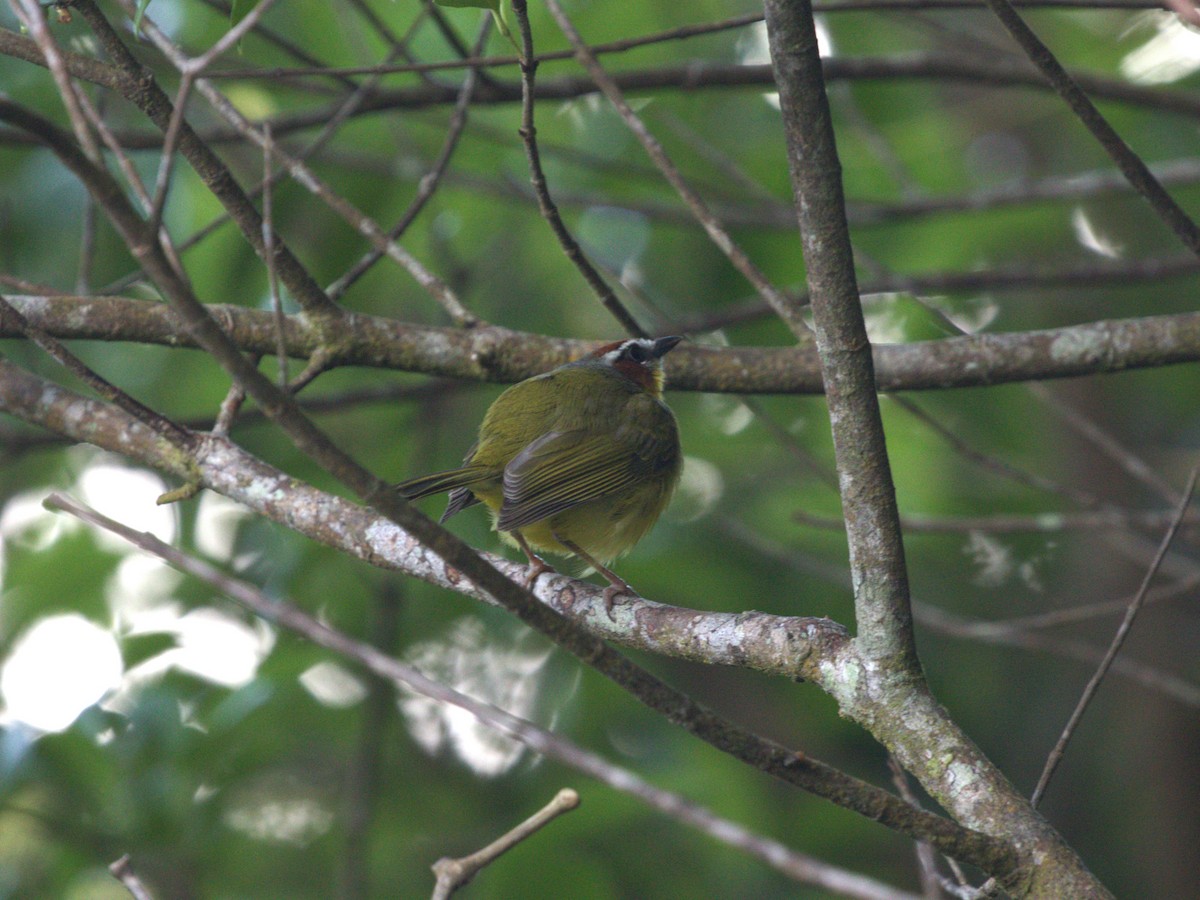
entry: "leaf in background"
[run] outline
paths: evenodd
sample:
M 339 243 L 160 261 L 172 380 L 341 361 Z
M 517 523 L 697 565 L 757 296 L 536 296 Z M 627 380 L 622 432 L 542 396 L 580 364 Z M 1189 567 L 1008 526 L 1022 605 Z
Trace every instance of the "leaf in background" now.
M 149 5 L 150 0 L 139 0 L 133 24 L 135 34 L 139 34 L 141 22 L 145 12 Z
M 491 11 L 498 30 L 514 47 L 520 55 L 521 49 L 512 35 L 505 13 L 502 0 L 434 0 L 437 5 L 450 8 L 471 8 L 486 9 Z
M 259 0 L 232 0 L 230 8 L 229 24 L 232 29 L 244 18 L 258 5 Z M 238 49 L 239 55 L 242 51 L 242 41 L 238 40 Z

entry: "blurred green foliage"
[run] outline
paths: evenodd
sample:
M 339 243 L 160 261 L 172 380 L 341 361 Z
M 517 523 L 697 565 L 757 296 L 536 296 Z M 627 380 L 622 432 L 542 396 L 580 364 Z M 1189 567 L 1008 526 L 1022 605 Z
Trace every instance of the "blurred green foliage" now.
M 469 854 L 536 810 L 565 784 L 579 789 L 584 804 L 485 870 L 463 897 L 825 897 L 562 766 L 524 757 L 498 775 L 473 773 L 453 739 L 432 753 L 388 689 L 347 668 L 354 690 L 324 694 L 305 679 L 329 654 L 264 626 L 188 579 L 138 580 L 125 550 L 30 511 L 50 488 L 77 489 L 90 466 L 123 464 L 101 453 L 53 446 L 4 456 L 0 500 L 7 500 L 0 587 L 0 658 L 8 659 L 40 618 L 73 612 L 115 635 L 126 668 L 145 675 L 59 733 L 41 734 L 10 720 L 0 731 L 0 897 L 122 897 L 103 867 L 126 852 L 158 897 L 423 896 L 436 858 Z M 1080 125 L 1047 93 L 922 78 L 833 83 L 831 93 L 849 206 L 891 207 L 892 215 L 853 224 L 864 278 L 1024 267 L 1040 270 L 1104 263 L 1077 238 L 1080 215 L 1130 259 L 1179 253 L 1167 232 L 1128 191 L 962 212 L 923 211 L 921 204 L 1110 167 Z M 692 469 L 673 510 L 618 570 L 647 597 L 679 606 L 829 616 L 853 625 L 844 536 L 795 517 L 838 518 L 826 408 L 819 397 L 758 397 L 759 419 L 734 398 L 672 395 Z M 749 300 L 751 291 L 699 229 L 608 106 L 590 95 L 538 105 L 537 128 L 552 192 L 589 254 L 630 287 L 622 295 L 649 330 L 668 334 L 681 319 L 714 318 L 694 339 L 743 345 L 791 343 L 787 329 L 764 315 L 722 328 L 720 316 Z M 1200 778 L 1195 703 L 1118 675 L 1104 684 L 1043 807 L 1118 896 L 1183 896 L 1196 879 Z M 553 335 L 613 339 L 618 330 L 556 245 L 530 196 L 517 104 L 476 105 L 442 184 L 402 241 L 488 322 Z M 722 815 L 824 861 L 916 890 L 912 845 L 882 828 L 760 776 L 665 724 L 598 677 L 552 652 L 530 678 L 536 693 L 524 714 Z M 545 649 L 496 611 L 340 556 L 277 527 L 189 501 L 179 506 L 176 543 L 400 657 L 433 643 L 467 669 L 489 666 L 493 684 Z M 966 618 L 997 619 L 1125 596 L 1138 585 L 1153 532 L 1120 540 L 1107 530 L 1049 533 L 909 533 L 907 548 L 916 602 Z M 775 284 L 801 290 L 805 271 L 795 231 L 771 217 L 792 202 L 778 112 L 759 88 L 660 90 L 634 95 L 641 116 Z M 1068 657 L 955 639 L 921 622 L 920 649 L 939 698 L 1019 787 L 1030 790 L 1091 668 Z M 1115 504 L 1160 509 L 1165 504 L 1068 427 L 1023 385 L 909 396 L 948 431 L 992 459 Z M 866 304 L 879 340 L 907 341 L 945 337 L 944 315 L 1000 332 L 1194 309 L 1193 277 L 1087 285 L 886 295 Z M 741 672 L 642 657 L 640 661 L 735 720 L 879 784 L 890 784 L 884 751 L 813 688 Z M 81 187 L 47 154 L 0 131 L 0 271 L 66 292 L 76 288 L 86 204 Z M 347 405 L 316 416 L 324 430 L 376 473 L 394 480 L 458 461 L 497 385 L 456 385 L 420 401 Z M 310 163 L 337 191 L 386 227 L 403 212 L 445 139 L 448 105 L 359 114 Z M 901 509 L 929 517 L 1073 511 L 1073 502 L 969 459 L 907 411 L 883 400 Z M 1136 452 L 1169 484 L 1182 484 L 1198 443 L 1196 366 L 1050 386 Z M 1014 52 L 983 11 L 872 11 L 821 17 L 838 56 Z M 197 351 L 88 342 L 74 347 L 94 368 L 150 406 L 176 418 L 212 417 L 230 384 L 218 367 Z M 373 65 L 389 52 L 385 40 L 348 5 L 291 2 L 268 13 L 265 23 L 326 66 Z M 1124 57 L 1154 34 L 1139 12 L 1029 12 L 1036 30 L 1072 66 L 1115 77 Z M 368 247 L 301 186 L 285 180 L 274 192 L 275 227 L 321 284 L 335 280 Z M 188 276 L 203 301 L 269 309 L 265 269 L 228 223 L 184 254 Z M 748 3 L 569 5 L 590 42 L 620 39 L 754 10 Z M 1169 603 L 1145 612 L 1128 652 L 1192 686 L 1200 675 L 1196 605 Z M 611 71 L 762 60 L 764 36 L 755 25 L 604 57 Z M 216 83 L 252 119 L 334 107 L 336 81 L 222 78 Z M 447 323 L 434 301 L 387 261 L 349 290 L 346 308 L 413 322 Z M 1194 124 L 1156 110 L 1106 103 L 1115 124 L 1151 162 L 1197 155 Z M 204 644 L 256 660 L 246 678 L 226 684 L 184 666 L 185 613 L 209 609 L 232 643 Z M 193 53 L 219 39 L 230 21 L 219 3 L 151 3 L 147 12 Z M 182 162 L 176 167 L 165 223 L 180 241 L 219 215 L 221 209 Z M 66 122 L 49 74 L 17 59 L 0 56 L 0 83 L 11 98 Z M 335 487 L 271 427 L 247 422 L 232 433 L 250 451 L 323 488 Z M 111 229 L 99 223 L 88 289 L 100 290 L 135 270 Z M 424 381 L 411 374 L 342 369 L 320 377 L 305 396 Z M 289 52 L 253 33 L 218 68 L 297 66 Z M 127 139 L 152 133 L 137 111 L 116 97 L 99 98 L 115 132 Z M 417 61 L 450 59 L 444 36 L 424 18 L 407 39 Z M 244 185 L 257 183 L 262 159 L 243 144 L 215 145 Z M 1045 633 L 1049 641 L 1105 643 L 1115 624 L 1111 617 Z M 49 360 L 20 342 L 2 342 L 5 356 L 70 385 Z M 420 14 L 413 4 L 370 3 L 392 31 L 404 35 Z M 479 548 L 498 547 L 482 515 L 463 514 L 453 527 Z M 567 47 L 542 7 L 531 9 L 538 51 Z M 62 45 L 90 53 L 87 27 L 80 19 L 53 29 Z M 470 45 L 483 14 L 449 9 L 444 19 Z M 108 498 L 118 520 L 153 501 L 153 493 Z M 545 61 L 537 73 L 546 82 L 578 72 L 573 61 Z M 179 81 L 144 44 L 138 48 L 170 91 Z M 188 112 L 203 134 L 217 119 L 196 96 Z M 159 155 L 141 149 L 132 158 L 152 185 Z M 294 152 L 316 135 L 309 127 L 276 135 Z M 421 75 L 387 76 L 384 88 L 419 86 Z M 5 419 L 1 438 L 15 442 L 30 432 Z M 1176 189 L 1185 206 L 1200 199 L 1194 184 Z M 461 71 L 427 76 L 457 86 Z M 462 621 L 484 624 L 471 644 Z M 495 34 L 487 53 L 512 52 Z M 1181 560 L 1164 578 L 1189 574 Z

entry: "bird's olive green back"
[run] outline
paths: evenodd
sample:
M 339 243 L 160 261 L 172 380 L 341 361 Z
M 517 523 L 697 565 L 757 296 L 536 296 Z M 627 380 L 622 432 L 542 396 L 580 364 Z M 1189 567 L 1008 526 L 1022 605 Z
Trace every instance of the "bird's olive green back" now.
M 503 503 L 497 527 L 504 531 L 518 528 L 595 499 L 630 491 L 648 480 L 674 482 L 679 468 L 678 434 L 674 416 L 664 404 L 625 379 L 594 362 L 579 362 L 511 387 L 495 401 L 481 427 L 479 443 L 469 463 L 503 473 Z

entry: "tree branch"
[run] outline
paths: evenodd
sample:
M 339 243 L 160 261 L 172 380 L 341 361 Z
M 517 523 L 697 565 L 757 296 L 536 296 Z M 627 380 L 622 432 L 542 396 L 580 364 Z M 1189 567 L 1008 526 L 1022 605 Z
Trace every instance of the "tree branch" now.
M 1038 331 L 986 334 L 872 347 L 877 388 L 881 392 L 937 390 L 1073 377 L 1161 367 L 1200 361 L 1200 312 L 1094 322 Z M 285 316 L 283 338 L 290 356 L 306 360 L 328 341 L 330 365 L 382 368 L 484 382 L 511 383 L 542 373 L 594 350 L 599 341 L 574 340 L 521 332 L 490 324 L 469 330 L 426 326 L 350 312 L 340 322 L 318 328 L 304 316 Z M 686 344 L 673 351 L 667 382 L 671 390 L 750 394 L 818 394 L 823 390 L 818 358 L 812 347 L 714 347 Z M 12 295 L 8 299 L 29 321 L 57 338 L 136 342 L 171 347 L 196 347 L 196 342 L 166 306 L 112 296 Z M 272 354 L 275 350 L 275 323 L 270 313 L 238 306 L 210 304 L 205 307 L 219 320 L 231 341 L 246 353 Z M 0 315 L 0 337 L 21 337 L 20 329 Z
M 779 91 L 819 356 L 832 428 L 849 549 L 859 640 L 866 657 L 916 678 L 919 674 L 909 605 L 908 584 L 898 512 L 877 397 L 873 360 L 859 298 L 842 188 L 841 173 L 809 0 L 767 0 L 765 5 L 768 34 Z
M 561 576 L 540 579 L 539 596 L 554 596 L 575 623 L 555 634 L 555 641 L 634 694 L 640 700 L 699 738 L 764 772 L 917 838 L 927 840 L 942 852 L 990 871 L 1011 873 L 1018 863 L 1006 844 L 912 807 L 890 793 L 841 773 L 823 763 L 738 728 L 643 671 L 578 627 L 581 618 L 592 631 L 607 617 L 602 591 Z M 376 565 L 405 571 L 471 596 L 489 596 L 511 610 L 511 591 L 529 595 L 509 578 L 524 581 L 525 566 L 479 558 L 469 547 L 460 555 L 454 548 L 462 542 L 442 529 L 445 537 L 430 537 L 399 526 L 371 510 L 318 491 L 259 462 L 224 439 L 209 437 L 190 461 L 202 485 L 235 499 L 265 516 Z M 80 397 L 0 360 L 0 408 L 21 418 L 112 449 L 145 464 L 181 475 L 183 463 L 169 445 L 114 407 Z M 644 634 L 661 646 L 698 649 L 705 641 L 725 644 L 727 660 L 749 652 L 748 635 L 762 635 L 761 650 L 825 685 L 853 674 L 837 658 L 847 642 L 842 628 L 826 620 L 727 615 L 718 622 L 690 609 L 672 613 L 695 628 L 668 634 L 652 616 Z M 537 602 L 518 613 L 523 620 L 542 620 L 541 632 L 551 632 L 558 621 L 567 624 L 551 606 Z M 616 609 L 614 628 L 654 607 L 631 607 L 623 603 Z M 474 571 L 484 564 L 503 583 L 488 583 Z M 409 517 L 426 523 L 434 525 L 414 512 Z M 711 626 L 724 624 L 720 635 Z

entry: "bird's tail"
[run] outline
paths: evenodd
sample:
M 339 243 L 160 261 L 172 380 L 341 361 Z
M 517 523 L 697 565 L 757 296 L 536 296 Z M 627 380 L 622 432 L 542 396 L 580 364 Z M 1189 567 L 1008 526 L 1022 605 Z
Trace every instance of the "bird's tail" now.
M 433 494 L 450 491 L 450 502 L 440 521 L 444 521 L 459 511 L 479 502 L 470 490 L 471 486 L 481 484 L 492 476 L 487 468 L 475 466 L 468 466 L 462 468 L 426 475 L 403 482 L 395 486 L 395 490 L 408 500 L 414 500 Z

